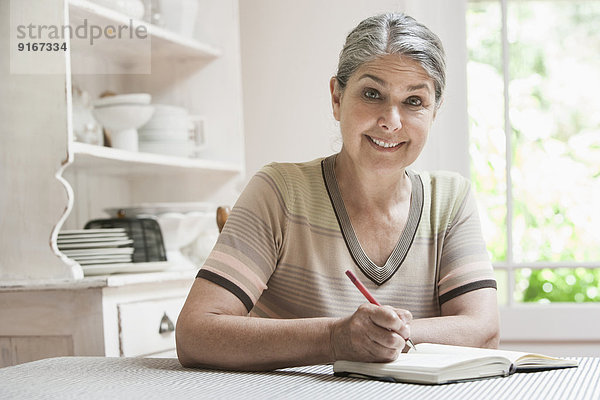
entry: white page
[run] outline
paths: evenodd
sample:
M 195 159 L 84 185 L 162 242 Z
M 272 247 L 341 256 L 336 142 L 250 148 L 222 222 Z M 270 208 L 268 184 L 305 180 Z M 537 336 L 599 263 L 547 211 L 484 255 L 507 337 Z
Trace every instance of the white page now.
M 502 356 L 510 360 L 513 364 L 522 357 L 530 355 L 536 358 L 550 360 L 562 360 L 553 357 L 530 353 L 515 351 L 479 348 L 460 346 L 456 346 L 427 343 L 422 343 L 417 345 L 416 344 L 417 353 L 430 354 L 456 354 L 479 355 Z M 408 353 L 414 353 L 415 351 L 411 349 Z

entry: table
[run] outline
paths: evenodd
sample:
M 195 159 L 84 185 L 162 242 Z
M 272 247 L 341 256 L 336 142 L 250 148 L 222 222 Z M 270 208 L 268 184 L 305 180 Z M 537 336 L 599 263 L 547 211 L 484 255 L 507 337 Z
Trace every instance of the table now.
M 375 399 L 397 398 L 402 399 L 458 399 L 462 400 L 501 399 L 561 399 L 579 399 L 600 400 L 600 358 L 578 358 L 580 366 L 576 368 L 529 373 L 518 373 L 507 377 L 435 386 L 383 382 L 333 376 L 331 364 L 284 369 L 268 372 L 238 372 L 183 368 L 175 358 L 115 358 L 93 357 L 61 357 L 42 360 L 0 369 L 0 395 L 1 399 L 156 399 L 326 399 L 338 398 Z

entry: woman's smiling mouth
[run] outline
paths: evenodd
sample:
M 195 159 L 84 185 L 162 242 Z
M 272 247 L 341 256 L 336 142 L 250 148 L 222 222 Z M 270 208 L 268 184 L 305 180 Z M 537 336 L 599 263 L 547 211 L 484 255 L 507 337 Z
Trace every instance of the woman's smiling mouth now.
M 369 140 L 370 142 L 380 148 L 387 149 L 393 149 L 397 148 L 405 142 L 388 142 L 371 137 L 372 136 L 365 135 Z

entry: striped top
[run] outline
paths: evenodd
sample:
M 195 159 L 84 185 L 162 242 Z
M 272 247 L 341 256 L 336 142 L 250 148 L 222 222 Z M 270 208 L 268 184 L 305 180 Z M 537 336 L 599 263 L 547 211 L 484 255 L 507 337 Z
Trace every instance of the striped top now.
M 350 268 L 382 304 L 410 310 L 415 318 L 440 316 L 440 304 L 464 293 L 484 287 L 497 287 L 482 236 L 476 206 L 468 181 L 457 174 L 448 172 L 418 173 L 407 171 L 412 183 L 411 201 L 407 223 L 392 254 L 383 266 L 375 265 L 363 251 L 350 222 L 336 181 L 333 156 L 304 163 L 275 163 L 267 165 L 252 178 L 236 203 L 215 246 L 198 275 L 227 289 L 241 300 L 252 316 L 279 318 L 299 318 L 344 316 L 353 313 L 365 300 L 343 273 Z

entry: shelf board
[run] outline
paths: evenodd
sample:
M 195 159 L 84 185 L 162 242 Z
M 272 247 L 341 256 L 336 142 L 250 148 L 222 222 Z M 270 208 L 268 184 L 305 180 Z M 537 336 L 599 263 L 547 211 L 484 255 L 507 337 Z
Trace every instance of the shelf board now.
M 124 25 L 135 30 L 139 27 L 143 27 L 147 30 L 151 43 L 150 49 L 152 58 L 175 60 L 186 60 L 209 61 L 222 55 L 220 51 L 211 46 L 151 24 L 141 20 L 133 19 L 121 13 L 99 5 L 87 0 L 69 0 L 70 25 L 74 28 L 81 26 L 87 19 L 87 25 L 105 27 L 109 25 L 116 26 Z M 147 55 L 149 49 L 142 49 L 138 40 L 99 40 L 91 46 L 88 42 L 88 38 L 82 39 L 75 38 L 71 40 L 72 48 L 77 53 L 101 53 L 113 58 L 122 65 L 134 65 L 141 62 L 147 62 L 142 55 Z
M 242 169 L 239 165 L 207 160 L 179 157 L 130 151 L 76 142 L 70 144 L 74 157 L 73 165 L 79 170 L 90 170 L 97 174 L 108 175 L 165 175 L 186 172 L 198 173 L 203 172 L 218 173 L 230 175 L 241 173 Z
M 106 275 L 90 276 L 86 276 L 81 279 L 65 279 L 55 280 L 49 279 L 35 280 L 31 279 L 15 281 L 4 281 L 0 282 L 0 293 L 5 292 L 34 291 L 32 290 L 71 290 L 110 287 L 117 287 L 145 283 L 160 283 L 181 280 L 193 280 L 197 273 L 197 269 L 175 269 L 159 272 L 137 273 L 126 273 Z

